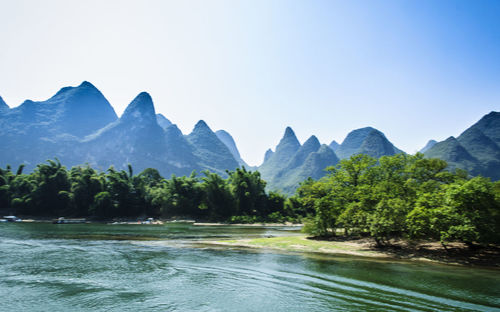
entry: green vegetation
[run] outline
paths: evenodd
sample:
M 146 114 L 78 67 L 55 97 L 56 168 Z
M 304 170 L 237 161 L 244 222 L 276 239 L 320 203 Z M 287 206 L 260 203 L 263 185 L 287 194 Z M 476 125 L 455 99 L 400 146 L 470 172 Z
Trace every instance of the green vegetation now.
M 189 176 L 178 177 L 174 175 L 169 179 L 164 179 L 156 169 L 149 168 L 134 176 L 131 164 L 127 171 L 110 168 L 105 172 L 99 172 L 88 166 L 77 166 L 68 170 L 57 160 L 50 160 L 46 163 L 39 164 L 31 174 L 23 174 L 24 166 L 20 166 L 16 173 L 8 166 L 0 171 L 0 209 L 13 214 L 44 217 L 64 216 L 81 217 L 89 217 L 97 219 L 108 219 L 117 217 L 132 218 L 143 216 L 160 217 L 187 217 L 199 220 L 241 222 L 279 222 L 294 221 L 300 216 L 293 210 L 294 204 L 282 195 L 274 192 L 266 193 L 265 188 L 266 184 L 257 172 L 247 171 L 244 167 L 228 173 L 226 180 L 215 173 L 204 171 L 201 179 L 194 172 Z
M 500 240 L 500 182 L 491 182 L 488 178 L 478 177 L 470 178 L 464 170 L 449 171 L 445 160 L 425 158 L 423 154 L 411 155 L 399 154 L 376 159 L 366 155 L 354 155 L 335 166 L 327 168 L 328 175 L 318 180 L 310 178 L 302 183 L 294 196 L 288 197 L 276 192 L 266 192 L 266 183 L 258 173 L 241 168 L 227 172 L 227 179 L 215 173 L 203 170 L 201 178 L 194 172 L 189 176 L 163 178 L 156 169 L 149 168 L 135 175 L 130 164 L 127 171 L 110 168 L 105 172 L 99 172 L 88 166 L 77 166 L 68 170 L 57 160 L 38 165 L 31 174 L 23 174 L 23 165 L 15 172 L 9 167 L 0 170 L 0 209 L 13 214 L 47 217 L 59 216 L 88 217 L 98 219 L 146 217 L 187 217 L 199 220 L 241 223 L 274 222 L 278 223 L 303 221 L 305 232 L 321 238 L 342 235 L 360 237 L 372 237 L 378 245 L 385 245 L 392 239 L 416 239 L 439 240 L 445 247 L 448 242 L 462 242 L 471 246 L 478 244 L 497 244 Z
M 480 175 L 491 178 L 493 180 L 500 180 L 500 112 L 492 112 L 486 115 L 456 138 L 450 137 L 444 141 L 438 143 L 425 151 L 425 155 L 430 158 L 439 158 L 447 161 L 451 169 L 458 168 L 466 170 L 473 175 Z
M 469 245 L 495 243 L 500 242 L 500 183 L 481 177 L 468 178 L 467 173 L 461 170 L 453 172 L 447 171 L 447 164 L 444 160 L 424 158 L 423 153 L 412 156 L 404 154 L 384 156 L 377 160 L 366 155 L 356 155 L 347 160 L 343 160 L 335 167 L 328 168 L 329 175 L 317 181 L 311 179 L 304 181 L 297 191 L 296 199 L 302 207 L 303 211 L 309 214 L 304 230 L 316 236 L 335 236 L 339 230 L 348 235 L 369 236 L 374 238 L 378 245 L 383 245 L 393 238 L 425 239 L 438 240 L 445 246 L 447 242 L 456 241 L 463 242 Z
M 311 252 L 334 253 L 346 253 L 360 255 L 380 256 L 380 254 L 370 250 L 361 244 L 356 245 L 343 242 L 316 240 L 311 240 L 304 236 L 286 236 L 282 237 L 277 237 L 259 238 L 244 240 L 232 240 L 218 241 L 217 244 L 222 244 L 238 246 L 242 246 L 262 248 L 276 249 L 290 251 Z

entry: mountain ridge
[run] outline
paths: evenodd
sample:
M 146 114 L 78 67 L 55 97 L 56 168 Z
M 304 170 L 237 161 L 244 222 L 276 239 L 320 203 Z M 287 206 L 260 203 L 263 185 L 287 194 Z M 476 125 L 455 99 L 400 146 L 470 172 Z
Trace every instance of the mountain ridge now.
M 0 141 L 3 145 L 0 151 L 0 165 L 25 163 L 27 170 L 33 170 L 35 165 L 56 156 L 67 166 L 89 163 L 103 170 L 112 165 L 119 169 L 124 169 L 130 163 L 139 170 L 154 166 L 164 175 L 187 175 L 194 171 L 209 170 L 226 176 L 226 171 L 242 166 L 260 171 L 262 178 L 268 181 L 268 189 L 293 193 L 300 180 L 308 177 L 319 178 L 325 174 L 324 167 L 336 165 L 339 160 L 361 153 L 377 158 L 403 152 L 389 141 L 384 133 L 372 127 L 359 128 L 350 132 L 340 145 L 334 139 L 328 145 L 322 144 L 313 134 L 302 145 L 291 127 L 287 127 L 275 148 L 266 150 L 263 163 L 257 167 L 249 167 L 240 154 L 233 137 L 225 130 L 213 131 L 203 119 L 197 122 L 190 134 L 184 135 L 179 128 L 163 115 L 156 112 L 154 102 L 149 92 L 141 92 L 131 101 L 119 118 L 105 96 L 91 82 L 83 81 L 80 85 L 60 88 L 52 97 L 44 101 L 26 100 L 16 107 L 10 108 L 0 96 Z M 496 180 L 500 179 L 500 113 L 491 111 L 457 137 L 451 137 L 441 142 L 430 140 L 422 150 L 426 157 L 437 157 L 449 162 L 451 170 L 459 168 L 468 170 L 472 175 L 484 175 Z

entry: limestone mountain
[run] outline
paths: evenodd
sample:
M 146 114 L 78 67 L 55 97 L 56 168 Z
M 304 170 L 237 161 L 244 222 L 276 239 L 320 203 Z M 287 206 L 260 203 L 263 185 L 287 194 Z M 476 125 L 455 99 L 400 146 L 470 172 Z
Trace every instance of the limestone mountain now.
M 432 148 L 425 153 L 426 156 L 430 158 L 439 158 L 444 160 L 448 162 L 450 168 L 454 168 L 459 167 L 468 171 L 475 170 L 476 165 L 476 161 L 472 155 L 459 143 L 457 139 L 453 137 L 449 137 L 444 141 L 436 143 Z
M 334 140 L 328 145 L 334 152 L 339 148 L 340 144 Z
M 199 158 L 204 165 L 211 171 L 223 174 L 225 169 L 233 170 L 239 166 L 238 162 L 233 156 L 227 147 L 208 126 L 202 119 L 195 126 L 192 132 L 186 136 L 188 142 L 195 146 L 194 155 Z M 224 170 L 220 171 L 222 167 Z
M 308 154 L 304 161 L 298 166 L 287 171 L 284 171 L 283 174 L 278 177 L 277 181 L 273 181 L 273 185 L 277 185 L 285 194 L 293 194 L 301 182 L 310 177 L 314 179 L 318 179 L 326 175 L 326 168 L 337 164 L 339 160 L 331 148 L 324 144 L 314 151 Z
M 269 148 L 270 149 L 266 150 L 264 157 L 264 162 L 265 162 L 275 153 Z
M 275 152 L 258 168 L 264 180 L 269 180 L 277 174 L 286 167 L 288 163 L 299 149 L 301 145 L 300 144 L 293 130 L 289 127 L 287 127 L 283 136 L 279 143 L 276 147 Z
M 74 142 L 118 119 L 112 107 L 100 91 L 87 81 L 76 87 L 65 87 L 58 91 L 54 96 L 47 100 L 38 102 L 26 100 L 18 107 L 3 109 L 0 115 L 0 140 L 3 146 L 0 150 L 0 162 L 5 163 L 16 164 L 25 163 L 28 169 L 32 169 L 35 164 L 60 154 L 60 149 L 69 144 L 68 142 Z
M 1 96 L 0 97 L 0 112 L 5 111 L 9 109 L 9 107 L 5 102 Z
M 344 159 L 356 154 L 365 154 L 377 158 L 387 155 L 393 155 L 403 152 L 397 148 L 387 139 L 383 133 L 378 130 L 371 127 L 366 127 L 351 131 L 347 136 L 339 147 L 335 151 L 339 158 Z
M 120 119 L 110 124 L 84 139 L 81 144 L 79 154 L 83 156 L 80 163 L 87 162 L 103 170 L 113 165 L 118 168 L 126 168 L 127 164 L 131 163 L 137 172 L 149 167 L 156 168 L 163 172 L 167 172 L 172 170 L 165 161 L 164 156 L 167 151 L 163 129 L 157 123 L 155 110 L 151 96 L 147 92 L 142 92 L 129 104 Z
M 197 129 L 204 127 L 197 126 L 190 136 L 184 136 L 177 127 L 161 114 L 156 114 L 151 96 L 145 92 L 139 94 L 127 107 L 122 116 L 118 119 L 112 107 L 97 88 L 85 81 L 77 87 L 64 87 L 47 101 L 36 102 L 28 100 L 18 107 L 10 109 L 7 105 L 0 104 L 0 140 L 2 144 L 0 151 L 0 166 L 26 164 L 26 170 L 32 170 L 36 164 L 55 157 L 59 158 L 64 165 L 69 166 L 88 163 L 104 171 L 112 165 L 119 169 L 125 169 L 130 162 L 136 172 L 149 167 L 158 169 L 162 175 L 167 176 L 172 174 L 183 175 L 189 174 L 194 170 L 200 171 L 207 169 L 224 174 L 226 169 L 234 169 L 239 165 L 228 149 L 206 125 L 206 129 Z
M 194 170 L 200 171 L 204 169 L 202 162 L 195 154 L 195 148 L 186 138 L 186 137 L 174 123 L 165 129 L 165 134 L 166 150 L 165 159 L 167 163 L 177 169 L 171 171 L 177 175 L 189 175 Z
M 488 114 L 484 116 L 475 124 L 470 128 L 476 128 L 482 132 L 488 137 L 494 141 L 498 145 L 500 145 L 500 112 L 493 111 Z
M 434 146 L 437 142 L 438 141 L 433 140 L 429 140 L 425 146 L 418 152 L 423 153 L 424 153 Z
M 223 130 L 219 130 L 215 132 L 215 133 L 219 139 L 219 140 L 223 142 L 229 150 L 235 159 L 236 159 L 240 166 L 244 166 L 247 168 L 249 168 L 248 164 L 242 159 L 238 149 L 235 142 L 233 138 L 227 131 Z
M 318 151 L 321 145 L 319 141 L 316 136 L 312 135 L 297 151 L 290 160 L 287 164 L 284 170 L 290 170 L 295 168 L 301 166 L 309 155 L 314 152 Z
M 492 112 L 486 115 L 456 138 L 451 137 L 442 142 L 437 143 L 424 154 L 428 157 L 433 157 L 445 160 L 449 163 L 451 169 L 458 168 L 466 170 L 472 175 L 482 175 L 496 180 L 500 179 L 500 112 Z
M 157 114 L 156 116 L 158 124 L 161 127 L 165 130 L 171 125 L 172 125 L 172 122 L 163 115 L 161 114 Z
M 268 182 L 268 189 L 282 191 L 288 194 L 292 194 L 302 181 L 310 177 L 317 179 L 326 174 L 325 168 L 336 164 L 338 159 L 334 152 L 326 145 L 321 145 L 318 139 L 313 135 L 301 146 L 291 128 L 287 127 L 284 135 L 276 148 L 276 152 L 272 153 L 266 152 L 265 162 L 259 168 L 263 178 Z

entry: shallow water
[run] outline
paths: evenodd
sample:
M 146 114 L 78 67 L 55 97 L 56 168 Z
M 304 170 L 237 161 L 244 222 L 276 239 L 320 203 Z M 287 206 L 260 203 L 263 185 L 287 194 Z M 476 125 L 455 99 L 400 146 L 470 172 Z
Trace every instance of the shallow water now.
M 0 296 L 3 300 L 0 311 L 271 311 L 500 311 L 500 271 L 496 270 L 450 266 L 422 263 L 401 263 L 368 260 L 346 256 L 341 257 L 274 253 L 269 251 L 243 250 L 232 248 L 208 248 L 196 243 L 200 240 L 283 235 L 297 235 L 292 228 L 205 227 L 182 225 L 106 225 L 92 224 L 58 225 L 35 223 L 0 224 Z

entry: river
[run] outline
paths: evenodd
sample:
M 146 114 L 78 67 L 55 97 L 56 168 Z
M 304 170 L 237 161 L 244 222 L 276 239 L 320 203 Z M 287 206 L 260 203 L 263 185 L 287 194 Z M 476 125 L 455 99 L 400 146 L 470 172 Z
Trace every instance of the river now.
M 310 254 L 289 254 L 270 251 L 207 246 L 199 241 L 298 234 L 293 229 L 276 227 L 245 227 L 174 225 L 115 225 L 93 224 L 56 225 L 44 223 L 2 223 L 0 229 L 0 311 L 287 311 L 500 311 L 500 270 L 475 268 L 417 262 L 385 261 L 344 256 L 326 256 Z

